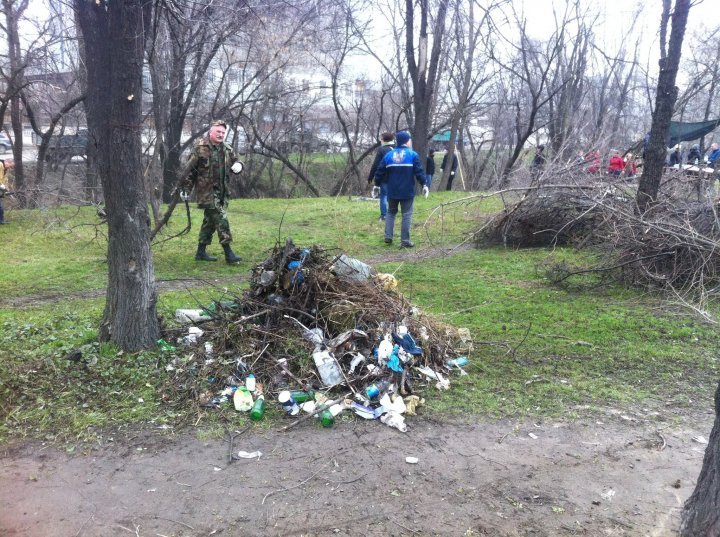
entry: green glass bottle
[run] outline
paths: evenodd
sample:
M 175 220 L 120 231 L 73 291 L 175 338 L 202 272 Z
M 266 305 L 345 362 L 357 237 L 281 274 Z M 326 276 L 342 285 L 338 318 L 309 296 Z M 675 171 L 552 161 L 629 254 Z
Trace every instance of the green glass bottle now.
M 334 423 L 334 416 L 330 411 L 326 409 L 320 413 L 320 421 L 322 426 L 326 428 L 332 427 Z
M 305 391 L 291 391 L 291 396 L 294 401 L 299 404 L 309 401 L 313 401 L 315 397 L 315 392 L 312 390 Z
M 254 421 L 259 421 L 263 418 L 266 404 L 265 403 L 264 396 L 260 395 L 256 400 L 250 412 L 250 419 Z

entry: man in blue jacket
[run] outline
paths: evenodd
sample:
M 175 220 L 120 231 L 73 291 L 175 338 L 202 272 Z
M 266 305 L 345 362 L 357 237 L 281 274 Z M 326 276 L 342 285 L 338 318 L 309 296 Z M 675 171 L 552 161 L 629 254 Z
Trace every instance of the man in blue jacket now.
M 708 166 L 718 171 L 718 165 L 720 162 L 720 147 L 717 143 L 713 143 L 710 148 L 707 158 Z
M 397 147 L 385 155 L 376 172 L 374 180 L 376 186 L 387 185 L 388 195 L 388 212 L 386 217 L 385 234 L 385 244 L 391 244 L 393 239 L 395 219 L 399 206 L 402 212 L 401 231 L 401 248 L 410 248 L 414 246 L 410 239 L 410 232 L 415 192 L 414 179 L 423 187 L 423 194 L 426 198 L 429 192 L 424 171 L 418 154 L 410 148 L 410 133 L 406 131 L 399 131 L 395 136 Z

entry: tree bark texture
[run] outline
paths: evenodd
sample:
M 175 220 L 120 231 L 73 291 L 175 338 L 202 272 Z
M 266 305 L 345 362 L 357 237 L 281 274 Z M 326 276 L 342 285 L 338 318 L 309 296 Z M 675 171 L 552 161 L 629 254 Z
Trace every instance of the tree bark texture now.
M 153 260 L 150 248 L 150 225 L 146 190 L 143 183 L 141 159 L 141 107 L 144 40 L 144 23 L 149 21 L 149 0 L 98 1 L 74 0 L 78 25 L 81 30 L 87 70 L 87 91 L 86 108 L 90 138 L 97 151 L 97 169 L 104 195 L 108 220 L 108 283 L 105 309 L 100 329 L 100 340 L 113 342 L 128 352 L 154 347 L 161 333 L 156 312 L 157 290 L 155 285 Z
M 681 533 L 682 537 L 715 537 L 720 536 L 720 383 L 715 394 L 715 420 L 707 447 L 705 452 L 703 464 L 694 492 L 687 501 L 682 514 Z
M 645 151 L 643 171 L 636 196 L 638 211 L 640 215 L 656 202 L 666 157 L 666 141 L 669 128 L 678 94 L 678 89 L 675 85 L 676 78 L 680 61 L 682 47 L 690 6 L 690 0 L 676 0 L 671 19 L 671 32 L 667 55 L 660 60 L 660 71 L 658 81 L 655 108 L 653 113 L 649 144 Z

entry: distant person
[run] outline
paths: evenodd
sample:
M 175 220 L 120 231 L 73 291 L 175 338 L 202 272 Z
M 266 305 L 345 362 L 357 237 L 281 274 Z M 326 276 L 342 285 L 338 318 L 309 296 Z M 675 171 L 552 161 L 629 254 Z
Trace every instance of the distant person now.
M 422 191 L 424 196 L 428 197 L 429 189 L 426 183 L 426 174 L 417 153 L 411 149 L 411 137 L 408 131 L 399 131 L 395 136 L 397 147 L 385 155 L 376 172 L 374 179 L 376 186 L 387 185 L 388 197 L 388 210 L 385 227 L 385 244 L 392 244 L 393 240 L 395 220 L 399 206 L 402 212 L 400 248 L 410 248 L 414 246 L 410 239 L 410 233 L 415 192 L 414 179 L 423 187 Z
M 699 144 L 692 145 L 687 157 L 687 164 L 695 166 L 699 166 L 700 162 L 703 160 L 702 155 Z
M 588 174 L 597 174 L 601 172 L 601 158 L 599 150 L 593 150 L 588 152 L 585 156 L 585 161 L 589 164 L 586 170 Z
M 426 186 L 430 189 L 432 184 L 433 178 L 435 171 L 435 159 L 434 161 L 435 150 L 431 148 L 428 151 L 428 155 L 426 161 L 426 165 L 425 169 L 426 175 Z
M 380 135 L 379 140 L 381 144 L 375 153 L 375 157 L 368 176 L 368 185 L 373 184 L 376 172 L 378 167 L 387 153 L 389 153 L 394 147 L 394 136 L 392 132 L 385 132 Z M 387 212 L 388 201 L 387 184 L 379 186 L 380 221 L 385 221 Z
M 0 160 L 0 225 L 8 224 L 4 216 L 4 210 L 2 202 L 2 198 L 4 198 L 8 191 L 9 187 L 9 173 L 14 167 L 14 159 L 7 159 L 5 160 Z
M 671 154 L 670 155 L 668 163 L 669 167 L 679 166 L 682 162 L 681 148 L 680 144 L 675 145 Z
M 608 170 L 607 168 L 608 175 L 618 177 L 622 174 L 625 168 L 625 163 L 622 158 L 619 151 L 615 149 L 611 150 L 611 154 L 608 165 Z
M 625 166 L 624 167 L 624 173 L 625 177 L 630 178 L 635 177 L 637 173 L 637 168 L 634 155 L 632 153 L 628 153 L 628 154 L 624 159 Z
M 457 154 L 453 153 L 453 158 L 447 185 L 446 191 L 450 191 L 452 188 L 452 184 L 458 167 L 458 163 Z M 443 174 L 448 161 L 448 152 L 446 152 L 442 160 L 440 169 Z
M 543 170 L 545 166 L 546 162 L 546 158 L 544 153 L 545 145 L 538 145 L 536 148 L 535 154 L 530 167 L 531 175 L 536 178 Z
M 717 143 L 713 143 L 710 147 L 707 157 L 708 166 L 716 170 L 720 169 L 717 167 L 718 161 L 720 158 L 720 147 Z
M 216 257 L 210 256 L 206 251 L 207 246 L 211 244 L 215 231 L 225 254 L 225 259 L 228 264 L 240 263 L 241 258 L 235 254 L 231 248 L 232 236 L 227 214 L 230 193 L 229 188 L 230 173 L 239 174 L 243 168 L 243 164 L 230 146 L 224 142 L 227 126 L 224 121 L 216 120 L 211 123 L 207 136 L 198 141 L 193 148 L 181 176 L 180 188 L 187 193 L 194 187 L 196 192 L 198 208 L 204 209 L 204 218 L 200 229 L 198 247 L 194 258 L 199 261 L 217 261 Z

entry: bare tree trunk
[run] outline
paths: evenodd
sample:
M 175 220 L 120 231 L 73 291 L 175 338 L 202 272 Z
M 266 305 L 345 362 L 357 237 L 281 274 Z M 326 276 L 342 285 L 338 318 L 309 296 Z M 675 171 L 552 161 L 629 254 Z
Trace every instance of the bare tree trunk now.
M 105 197 L 108 220 L 108 284 L 105 309 L 99 335 L 101 340 L 114 342 L 124 350 L 133 351 L 154 347 L 161 333 L 156 312 L 157 291 L 154 278 L 154 268 L 150 244 L 150 225 L 146 190 L 143 184 L 141 134 L 142 71 L 144 43 L 144 22 L 150 21 L 149 0 L 99 1 L 73 0 L 78 24 L 82 34 L 81 46 L 85 47 L 88 87 L 86 106 L 90 138 L 97 148 L 97 168 Z
M 5 27 L 7 34 L 7 43 L 9 67 L 9 75 L 6 79 L 8 84 L 5 89 L 9 99 L 10 119 L 14 136 L 13 145 L 13 156 L 15 163 L 14 178 L 16 190 L 20 193 L 19 199 L 22 207 L 31 207 L 33 202 L 28 190 L 31 185 L 27 184 L 22 160 L 23 154 L 23 140 L 20 93 L 24 82 L 24 69 L 18 27 L 20 18 L 28 5 L 28 0 L 2 0 L 2 5 L 5 18 Z M 4 117 L 0 116 L 0 120 Z
M 420 17 L 418 51 L 417 60 L 415 56 L 414 29 L 414 0 L 406 0 L 406 34 L 405 53 L 409 72 L 413 85 L 413 101 L 414 123 L 412 127 L 413 147 L 424 164 L 427 153 L 427 141 L 430 128 L 430 113 L 438 76 L 438 64 L 440 57 L 445 30 L 445 21 L 449 0 L 439 0 L 433 32 L 433 44 L 428 58 L 428 21 L 430 6 L 427 0 L 420 0 Z
M 671 19 L 671 30 L 670 39 L 667 55 L 662 51 L 656 98 L 649 143 L 645 153 L 645 160 L 636 198 L 637 207 L 640 215 L 656 202 L 666 157 L 666 140 L 678 93 L 678 89 L 675 84 L 690 5 L 690 0 L 676 0 Z M 667 23 L 667 15 L 665 10 L 662 17 L 664 27 Z M 669 10 L 669 0 L 665 0 L 664 9 Z M 661 28 L 661 36 L 666 35 L 666 28 Z
M 681 530 L 682 537 L 716 537 L 720 535 L 720 383 L 715 394 L 715 411 L 716 415 L 713 427 L 705 454 L 702 468 L 694 491 L 685 504 L 682 515 Z

